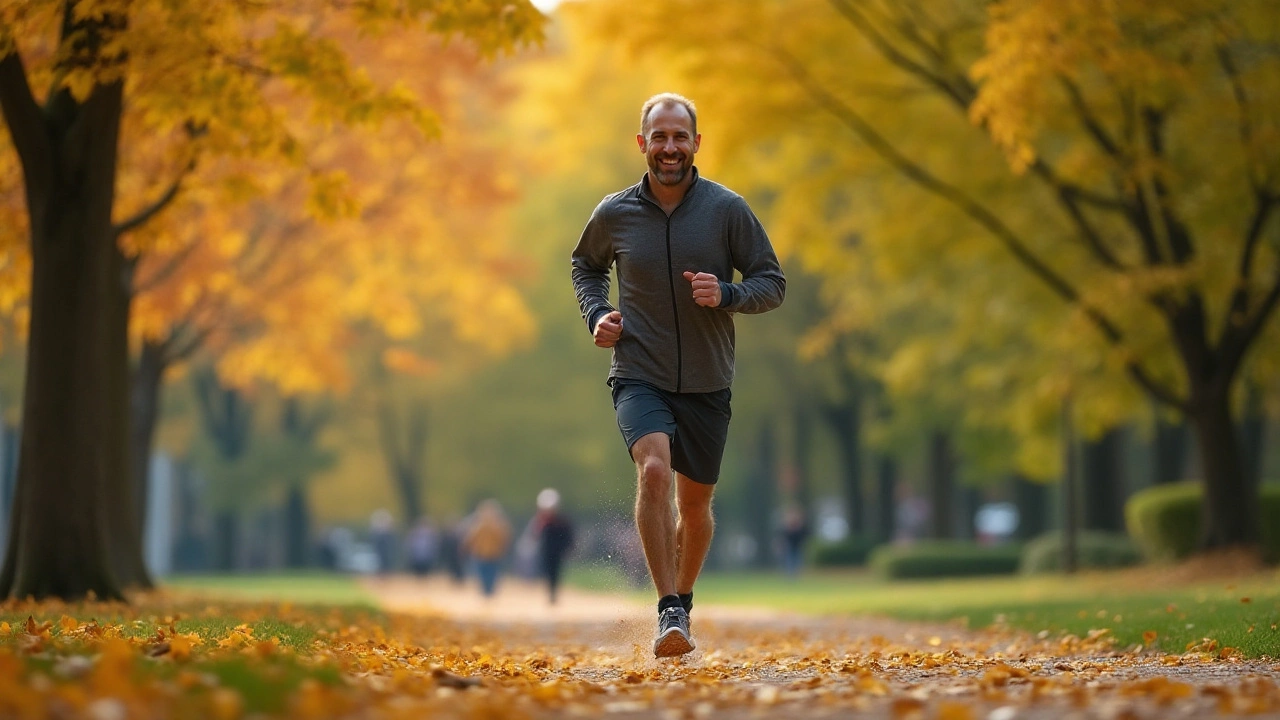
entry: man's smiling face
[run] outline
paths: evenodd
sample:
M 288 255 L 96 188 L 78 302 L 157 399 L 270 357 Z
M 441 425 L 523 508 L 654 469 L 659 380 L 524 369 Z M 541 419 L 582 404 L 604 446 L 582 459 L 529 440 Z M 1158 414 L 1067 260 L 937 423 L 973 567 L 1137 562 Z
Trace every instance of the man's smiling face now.
M 693 122 L 687 110 L 679 104 L 654 106 L 649 115 L 645 133 L 637 136 L 639 146 L 646 156 L 651 178 L 661 184 L 667 186 L 679 185 L 687 176 L 693 164 L 694 157 L 700 145 L 700 136 L 694 133 Z

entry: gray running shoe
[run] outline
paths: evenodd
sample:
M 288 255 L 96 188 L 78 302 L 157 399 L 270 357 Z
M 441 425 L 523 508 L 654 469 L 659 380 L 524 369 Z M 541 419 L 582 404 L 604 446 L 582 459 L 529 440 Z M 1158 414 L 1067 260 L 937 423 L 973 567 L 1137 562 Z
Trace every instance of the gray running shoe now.
M 683 607 L 668 607 L 660 613 L 658 634 L 654 643 L 654 651 L 655 657 L 674 657 L 688 653 L 695 649 L 695 644 L 691 636 L 689 628 L 689 617 Z

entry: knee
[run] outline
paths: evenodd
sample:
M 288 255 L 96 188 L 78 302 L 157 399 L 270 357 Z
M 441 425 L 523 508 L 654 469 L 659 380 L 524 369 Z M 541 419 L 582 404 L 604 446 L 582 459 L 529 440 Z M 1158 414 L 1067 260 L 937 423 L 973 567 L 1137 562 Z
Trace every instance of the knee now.
M 710 529 L 715 525 L 710 503 L 684 503 L 679 506 L 679 511 L 682 522 L 694 529 Z
M 638 476 L 639 488 L 640 493 L 649 496 L 665 496 L 670 493 L 672 481 L 671 470 L 667 463 L 658 458 L 648 457 L 640 465 Z
M 711 508 L 711 498 L 708 496 L 704 498 L 692 498 L 684 497 L 678 498 L 678 509 L 682 522 L 695 528 L 710 527 L 714 524 L 713 514 Z

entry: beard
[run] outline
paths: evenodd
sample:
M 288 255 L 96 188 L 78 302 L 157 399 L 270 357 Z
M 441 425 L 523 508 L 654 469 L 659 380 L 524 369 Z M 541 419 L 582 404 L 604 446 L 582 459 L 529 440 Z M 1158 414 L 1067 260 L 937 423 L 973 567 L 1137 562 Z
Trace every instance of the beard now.
M 648 163 L 651 176 L 662 185 L 671 186 L 680 184 L 688 174 L 692 166 L 692 156 L 684 156 L 681 162 L 674 166 L 663 165 L 657 157 L 650 155 Z

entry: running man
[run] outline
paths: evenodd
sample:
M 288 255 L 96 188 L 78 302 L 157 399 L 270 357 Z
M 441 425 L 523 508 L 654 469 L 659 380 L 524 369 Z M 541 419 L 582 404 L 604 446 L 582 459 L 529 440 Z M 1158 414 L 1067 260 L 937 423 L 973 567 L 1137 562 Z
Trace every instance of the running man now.
M 644 102 L 637 142 L 649 168 L 638 184 L 603 199 L 589 219 L 571 258 L 573 283 L 582 314 L 597 346 L 613 350 L 608 379 L 620 430 L 637 469 L 636 522 L 648 568 L 658 595 L 658 633 L 653 646 L 656 657 L 682 656 L 696 648 L 688 626 L 694 588 L 713 535 L 711 499 L 719 474 L 730 418 L 731 385 L 734 373 L 734 313 L 763 313 L 782 304 L 786 280 L 765 230 L 742 197 L 723 186 L 701 177 L 692 162 L 700 146 L 695 105 L 680 95 L 664 92 Z M 619 307 L 609 302 L 610 270 L 617 265 Z M 671 504 L 674 469 L 675 507 Z M 735 269 L 742 279 L 733 283 Z

